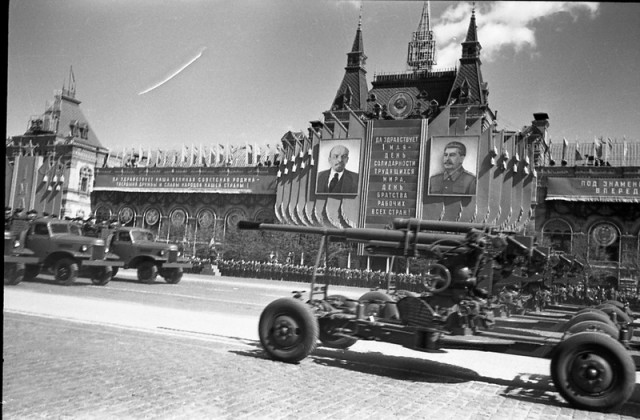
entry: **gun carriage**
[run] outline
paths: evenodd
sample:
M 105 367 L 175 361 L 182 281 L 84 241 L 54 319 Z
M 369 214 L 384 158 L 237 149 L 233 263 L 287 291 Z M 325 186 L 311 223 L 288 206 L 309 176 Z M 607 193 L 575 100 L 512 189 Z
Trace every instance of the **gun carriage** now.
M 549 255 L 535 245 L 532 237 L 521 236 L 482 224 L 426 221 L 414 219 L 395 219 L 388 229 L 332 228 L 281 225 L 240 221 L 238 228 L 322 235 L 315 263 L 308 299 L 303 299 L 303 292 L 294 292 L 294 297 L 277 299 L 264 308 L 259 321 L 260 343 L 270 358 L 294 364 L 311 354 L 317 345 L 346 350 L 358 340 L 373 340 L 397 344 L 414 350 L 430 352 L 448 348 L 489 351 L 549 358 L 553 382 L 561 395 L 574 407 L 607 412 L 618 407 L 629 399 L 635 387 L 635 370 L 640 361 L 640 343 L 633 338 L 632 319 L 618 302 L 609 302 L 597 308 L 587 308 L 565 317 L 509 319 L 496 323 L 496 304 L 492 302 L 492 290 L 500 285 L 540 281 Z M 433 261 L 422 273 L 423 293 L 395 290 L 394 284 L 388 284 L 387 291 L 371 290 L 356 300 L 328 293 L 328 283 L 320 285 L 322 255 L 327 252 L 329 240 L 359 242 L 369 253 L 381 255 L 424 257 Z

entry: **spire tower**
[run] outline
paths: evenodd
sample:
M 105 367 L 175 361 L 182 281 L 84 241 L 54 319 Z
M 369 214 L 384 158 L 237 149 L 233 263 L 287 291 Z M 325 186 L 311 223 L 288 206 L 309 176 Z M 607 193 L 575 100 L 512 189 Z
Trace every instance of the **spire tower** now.
M 431 71 L 436 62 L 436 44 L 434 36 L 430 26 L 430 1 L 425 1 L 423 7 L 422 14 L 417 31 L 413 32 L 412 39 L 408 45 L 408 49 L 407 64 L 409 68 L 415 72 L 422 71 Z
M 366 106 L 366 100 L 368 89 L 366 78 L 366 74 L 365 65 L 367 57 L 364 52 L 362 30 L 362 8 L 361 8 L 359 20 L 351 51 L 347 53 L 347 64 L 342 82 L 334 99 L 331 110 L 339 110 L 349 108 L 353 110 L 363 110 Z

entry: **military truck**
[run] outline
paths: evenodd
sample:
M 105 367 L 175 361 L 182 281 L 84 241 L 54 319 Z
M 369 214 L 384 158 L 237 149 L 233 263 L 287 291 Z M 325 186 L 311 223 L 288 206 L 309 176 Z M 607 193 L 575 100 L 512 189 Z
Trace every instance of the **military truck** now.
M 15 269 L 16 274 L 11 283 L 16 285 L 21 279 L 30 280 L 35 278 L 42 272 L 50 272 L 60 284 L 67 285 L 73 284 L 79 276 L 88 276 L 94 285 L 105 285 L 111 280 L 114 267 L 123 265 L 114 254 L 110 254 L 103 239 L 83 236 L 80 225 L 72 221 L 45 217 L 25 221 L 17 220 L 13 222 L 9 232 L 5 231 L 5 255 L 7 254 L 6 244 L 11 241 L 13 258 L 23 259 L 13 268 L 9 268 L 10 273 Z M 5 278 L 7 269 L 5 256 Z M 21 263 L 24 263 L 23 273 L 21 269 Z
M 181 258 L 177 245 L 161 242 L 156 242 L 154 233 L 146 229 L 135 227 L 118 227 L 109 230 L 106 236 L 110 250 L 120 258 L 124 264 L 123 269 L 136 269 L 138 280 L 143 283 L 153 283 L 159 274 L 168 284 L 177 284 L 182 278 L 184 268 L 191 268 L 192 264 Z M 118 270 L 114 270 L 114 277 Z
M 25 271 L 25 264 L 35 264 L 38 262 L 38 258 L 33 256 L 33 252 L 27 249 L 20 249 L 19 243 L 11 232 L 5 230 L 4 235 L 4 285 L 17 285 L 23 280 Z

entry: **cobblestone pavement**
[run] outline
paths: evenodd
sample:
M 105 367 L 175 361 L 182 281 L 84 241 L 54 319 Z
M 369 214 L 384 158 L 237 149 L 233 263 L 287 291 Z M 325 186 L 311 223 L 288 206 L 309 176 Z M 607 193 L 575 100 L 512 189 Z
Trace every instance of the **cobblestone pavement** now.
M 452 419 L 627 419 L 640 417 L 640 399 L 637 392 L 619 412 L 605 414 L 571 409 L 556 393 L 548 376 L 525 377 L 510 381 L 481 378 L 472 370 L 429 361 L 376 354 L 365 355 L 321 348 L 299 364 L 287 364 L 267 360 L 254 340 L 210 339 L 170 332 L 158 333 L 8 313 L 4 317 L 3 419 L 147 419 L 257 419 L 352 419 L 425 418 Z

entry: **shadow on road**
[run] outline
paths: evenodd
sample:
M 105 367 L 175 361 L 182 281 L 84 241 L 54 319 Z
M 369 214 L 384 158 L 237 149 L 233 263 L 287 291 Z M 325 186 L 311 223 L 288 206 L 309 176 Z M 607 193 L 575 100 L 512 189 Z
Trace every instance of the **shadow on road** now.
M 499 394 L 506 398 L 550 406 L 572 408 L 557 392 L 550 376 L 544 375 L 521 373 L 510 380 L 482 376 L 473 370 L 453 365 L 417 358 L 401 356 L 390 356 L 379 352 L 361 353 L 348 350 L 338 350 L 319 347 L 308 357 L 315 363 L 323 366 L 340 368 L 362 373 L 386 377 L 393 379 L 436 383 L 451 384 L 475 381 L 503 386 L 504 390 Z M 610 413 L 626 416 L 640 417 L 640 385 L 636 384 L 633 395 L 623 407 Z M 236 355 L 267 360 L 271 360 L 256 341 L 256 349 L 247 351 L 230 351 Z

